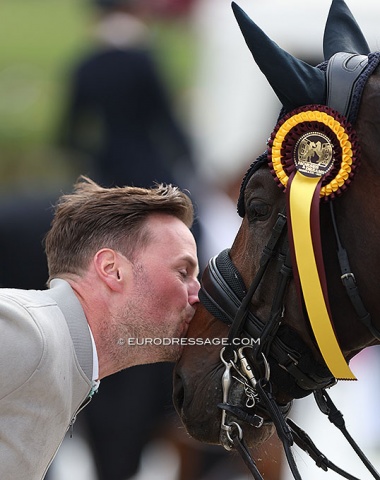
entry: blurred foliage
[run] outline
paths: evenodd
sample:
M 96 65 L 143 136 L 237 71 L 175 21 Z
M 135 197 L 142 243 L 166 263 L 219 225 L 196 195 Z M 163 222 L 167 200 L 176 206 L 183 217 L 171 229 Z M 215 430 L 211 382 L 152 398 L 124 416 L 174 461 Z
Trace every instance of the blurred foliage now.
M 12 188 L 15 183 L 30 184 L 48 182 L 58 183 L 69 175 L 64 156 L 55 144 L 60 117 L 63 111 L 68 70 L 72 63 L 90 43 L 89 31 L 93 17 L 86 0 L 1 0 L 0 7 L 0 116 L 0 190 Z M 174 96 L 180 97 L 186 89 L 192 66 L 191 43 L 190 33 L 185 20 L 161 20 L 151 25 L 158 62 Z
M 155 53 L 163 74 L 167 81 L 173 95 L 177 100 L 186 95 L 188 89 L 191 88 L 192 76 L 196 59 L 195 58 L 195 51 L 194 40 L 191 28 L 189 26 L 187 21 L 184 19 L 170 20 L 156 22 L 152 29 L 152 33 L 156 40 L 155 44 L 156 46 Z

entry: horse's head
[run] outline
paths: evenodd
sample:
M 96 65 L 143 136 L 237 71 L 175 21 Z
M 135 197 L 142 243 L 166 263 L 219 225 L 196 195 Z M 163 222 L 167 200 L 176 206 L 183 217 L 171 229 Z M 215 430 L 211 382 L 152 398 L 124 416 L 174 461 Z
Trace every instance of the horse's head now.
M 302 62 L 285 52 L 267 37 L 238 6 L 233 5 L 235 15 L 252 54 L 283 105 L 279 122 L 269 142 L 267 151 L 253 163 L 243 180 L 238 208 L 243 220 L 232 247 L 211 260 L 203 275 L 200 306 L 188 330 L 189 343 L 176 367 L 174 386 L 174 403 L 189 433 L 203 442 L 222 443 L 228 448 L 232 445 L 231 436 L 243 429 L 245 438 L 251 446 L 260 443 L 272 433 L 271 402 L 275 401 L 278 412 L 287 413 L 291 401 L 334 384 L 337 378 L 351 378 L 347 362 L 362 349 L 378 342 L 379 332 L 370 320 L 379 316 L 376 288 L 376 272 L 380 259 L 375 254 L 379 239 L 380 226 L 371 199 L 378 197 L 380 165 L 376 165 L 380 122 L 380 76 L 376 70 L 380 54 L 372 54 L 355 20 L 343 0 L 333 0 L 325 29 L 324 46 L 325 63 L 317 67 Z M 320 285 L 312 285 L 324 301 L 323 307 L 334 326 L 331 333 L 325 335 L 325 326 L 312 325 L 305 284 L 310 281 L 301 270 L 303 260 L 299 237 L 314 248 L 315 267 L 305 269 L 318 271 Z M 298 167 L 306 169 L 306 178 L 312 161 L 323 166 L 317 194 L 289 198 Z M 293 228 L 299 205 L 309 201 L 312 212 L 316 198 L 322 198 L 317 207 L 318 221 L 310 213 L 310 221 Z M 348 192 L 340 196 L 355 173 L 355 157 L 359 157 L 359 141 L 361 164 L 360 170 Z M 327 167 L 323 159 L 329 151 L 341 159 Z M 350 264 L 345 264 L 343 246 L 338 259 L 337 250 L 341 243 L 348 251 Z M 298 121 L 296 115 L 311 110 L 311 117 Z M 342 159 L 349 145 L 347 174 Z M 310 130 L 318 130 L 317 138 L 309 138 Z M 331 353 L 324 336 L 335 345 Z M 295 168 L 294 153 L 298 148 L 298 164 Z M 310 240 L 302 232 L 311 229 Z M 327 121 L 317 116 L 327 113 Z M 331 131 L 343 130 L 343 135 Z M 291 209 L 292 224 L 288 218 Z

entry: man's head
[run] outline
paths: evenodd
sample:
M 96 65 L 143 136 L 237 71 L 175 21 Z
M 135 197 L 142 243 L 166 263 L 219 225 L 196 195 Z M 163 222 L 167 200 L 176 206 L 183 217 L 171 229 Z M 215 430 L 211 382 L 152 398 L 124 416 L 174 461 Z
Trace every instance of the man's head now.
M 81 177 L 81 181 L 76 184 L 73 193 L 61 196 L 57 204 L 53 221 L 45 240 L 45 248 L 48 262 L 49 274 L 50 279 L 65 274 L 74 274 L 81 275 L 87 268 L 94 254 L 102 248 L 106 247 L 119 251 L 132 261 L 137 248 L 141 248 L 148 244 L 150 237 L 149 231 L 146 227 L 148 218 L 153 214 L 161 213 L 170 215 L 179 218 L 189 229 L 193 222 L 193 206 L 188 196 L 176 187 L 169 185 L 158 185 L 150 190 L 131 186 L 123 187 L 103 188 L 85 177 Z
M 45 242 L 50 278 L 59 277 L 68 281 L 80 300 L 95 339 L 98 353 L 101 378 L 133 365 L 163 361 L 176 361 L 183 348 L 178 341 L 185 335 L 199 300 L 198 264 L 196 244 L 190 229 L 193 219 L 193 206 L 188 196 L 175 187 L 160 185 L 152 189 L 129 187 L 106 189 L 83 177 L 72 194 L 62 196 L 58 203 L 52 225 Z M 165 338 L 168 344 L 161 342 Z

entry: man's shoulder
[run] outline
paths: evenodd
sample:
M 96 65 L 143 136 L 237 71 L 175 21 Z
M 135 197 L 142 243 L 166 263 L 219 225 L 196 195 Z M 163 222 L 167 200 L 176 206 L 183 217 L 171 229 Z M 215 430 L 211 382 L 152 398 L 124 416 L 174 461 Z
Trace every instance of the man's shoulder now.
M 40 369 L 47 355 L 48 345 L 52 341 L 56 344 L 56 340 L 59 335 L 64 343 L 64 334 L 67 328 L 64 322 L 60 321 L 62 315 L 54 301 L 43 291 L 8 289 L 0 289 L 0 367 L 3 373 L 0 389 L 0 398 L 6 395 L 29 379 L 37 369 Z
M 27 329 L 27 320 L 32 320 L 32 323 L 38 322 L 39 317 L 43 318 L 45 315 L 49 316 L 54 315 L 54 311 L 57 307 L 56 302 L 48 295 L 47 291 L 41 290 L 25 290 L 9 288 L 0 288 L 0 322 L 12 321 L 16 323 L 21 323 Z
M 27 290 L 11 288 L 0 288 L 0 305 L 12 304 L 22 306 L 26 308 L 30 306 L 39 306 L 50 305 L 54 304 L 53 300 L 48 296 L 48 291 L 42 290 Z

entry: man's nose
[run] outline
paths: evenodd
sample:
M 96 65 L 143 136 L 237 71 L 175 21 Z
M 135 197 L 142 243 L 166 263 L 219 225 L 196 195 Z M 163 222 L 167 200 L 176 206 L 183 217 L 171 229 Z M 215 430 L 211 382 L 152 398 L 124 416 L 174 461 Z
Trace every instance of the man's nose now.
M 200 284 L 198 280 L 196 279 L 195 279 L 190 288 L 189 293 L 189 303 L 192 305 L 199 303 L 199 296 L 198 296 L 200 288 Z

